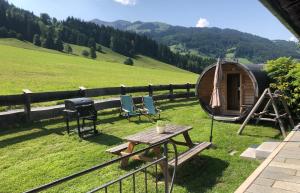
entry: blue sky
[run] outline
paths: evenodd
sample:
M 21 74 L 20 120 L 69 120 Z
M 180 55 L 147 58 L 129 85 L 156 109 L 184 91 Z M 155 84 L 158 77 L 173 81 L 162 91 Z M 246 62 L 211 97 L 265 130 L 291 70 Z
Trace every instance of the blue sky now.
M 90 20 L 96 18 L 106 21 L 112 21 L 121 19 L 131 21 L 160 21 L 174 25 L 178 25 L 190 27 L 202 27 L 206 26 L 211 27 L 230 28 L 254 34 L 271 39 L 280 39 L 289 40 L 294 36 L 257 0 L 48 0 L 10 0 L 8 1 L 19 7 L 32 11 L 36 14 L 44 12 L 49 13 L 51 17 L 55 17 L 59 19 L 64 19 L 68 16 L 74 16 L 86 20 Z

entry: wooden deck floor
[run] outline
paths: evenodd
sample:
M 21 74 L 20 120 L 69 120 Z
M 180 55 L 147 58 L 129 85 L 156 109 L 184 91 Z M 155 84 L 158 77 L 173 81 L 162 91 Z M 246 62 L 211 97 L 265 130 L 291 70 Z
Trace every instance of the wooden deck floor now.
M 247 179 L 234 193 L 300 193 L 300 125 L 298 125 L 286 138 L 274 151 Z

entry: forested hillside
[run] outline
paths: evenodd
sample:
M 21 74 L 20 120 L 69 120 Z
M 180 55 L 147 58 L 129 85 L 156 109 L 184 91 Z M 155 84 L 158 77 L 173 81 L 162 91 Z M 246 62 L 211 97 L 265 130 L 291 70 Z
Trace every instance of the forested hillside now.
M 97 58 L 96 50 L 101 51 L 101 45 L 110 48 L 116 52 L 129 57 L 134 57 L 139 54 L 151 57 L 170 64 L 180 68 L 188 70 L 193 72 L 200 73 L 204 67 L 214 62 L 216 59 L 208 58 L 204 58 L 192 55 L 180 55 L 182 54 L 172 52 L 169 47 L 162 44 L 159 44 L 146 35 L 142 35 L 132 32 L 127 32 L 118 30 L 111 27 L 97 25 L 93 23 L 84 21 L 76 18 L 70 17 L 63 21 L 59 21 L 55 18 L 51 18 L 48 14 L 44 13 L 39 16 L 36 16 L 30 12 L 16 7 L 8 3 L 4 0 L 0 0 L 0 38 L 17 38 L 20 40 L 26 40 L 32 42 L 37 46 L 40 46 L 45 48 L 68 52 L 71 50 L 70 45 L 66 45 L 66 43 L 90 47 L 90 53 L 82 53 L 86 56 L 93 58 Z
M 189 53 L 202 56 L 213 57 L 217 57 L 219 56 L 224 57 L 230 55 L 236 58 L 245 58 L 253 62 L 259 63 L 271 59 L 277 58 L 283 56 L 290 56 L 296 58 L 300 58 L 300 51 L 295 42 L 280 40 L 273 41 L 265 38 L 231 29 L 209 28 L 202 28 L 174 26 L 158 22 L 142 22 L 138 21 L 133 23 L 126 21 L 105 22 L 96 19 L 92 22 L 102 25 L 110 26 L 120 30 L 131 31 L 149 36 L 160 43 L 170 46 L 174 52 L 185 54 Z

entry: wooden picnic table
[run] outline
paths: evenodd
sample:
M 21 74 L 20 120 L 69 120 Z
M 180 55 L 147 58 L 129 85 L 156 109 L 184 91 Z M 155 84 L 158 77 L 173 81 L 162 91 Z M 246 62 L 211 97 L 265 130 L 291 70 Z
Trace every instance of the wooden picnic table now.
M 193 128 L 190 126 L 183 126 L 170 124 L 170 125 L 165 126 L 165 132 L 161 134 L 157 133 L 156 128 L 157 127 L 153 127 L 141 132 L 123 138 L 127 143 L 117 146 L 106 151 L 116 154 L 121 156 L 131 154 L 134 150 L 135 146 L 141 144 L 152 145 L 168 140 L 172 141 L 175 145 L 181 145 L 189 147 L 189 150 L 183 153 L 178 156 L 178 165 L 180 165 L 194 156 L 205 149 L 209 148 L 212 144 L 208 142 L 197 143 L 193 143 L 188 132 Z M 143 154 L 131 157 L 131 159 L 137 160 L 141 160 L 149 162 L 153 161 L 154 159 Z M 161 146 L 157 146 L 152 149 L 157 159 L 162 157 Z M 177 141 L 173 139 L 175 137 L 179 135 L 183 135 L 185 141 Z M 121 167 L 127 166 L 129 159 L 123 159 L 121 163 Z M 175 166 L 175 159 L 169 160 L 169 166 Z M 164 164 L 159 164 L 163 172 L 164 170 Z M 167 174 L 170 180 L 169 175 Z

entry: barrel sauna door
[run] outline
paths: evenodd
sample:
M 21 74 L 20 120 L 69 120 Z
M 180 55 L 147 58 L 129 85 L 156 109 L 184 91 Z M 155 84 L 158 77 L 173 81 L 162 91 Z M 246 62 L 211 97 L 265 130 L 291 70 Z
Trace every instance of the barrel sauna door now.
M 240 74 L 236 73 L 234 74 L 227 74 L 227 110 L 231 110 L 238 111 L 240 110 Z

